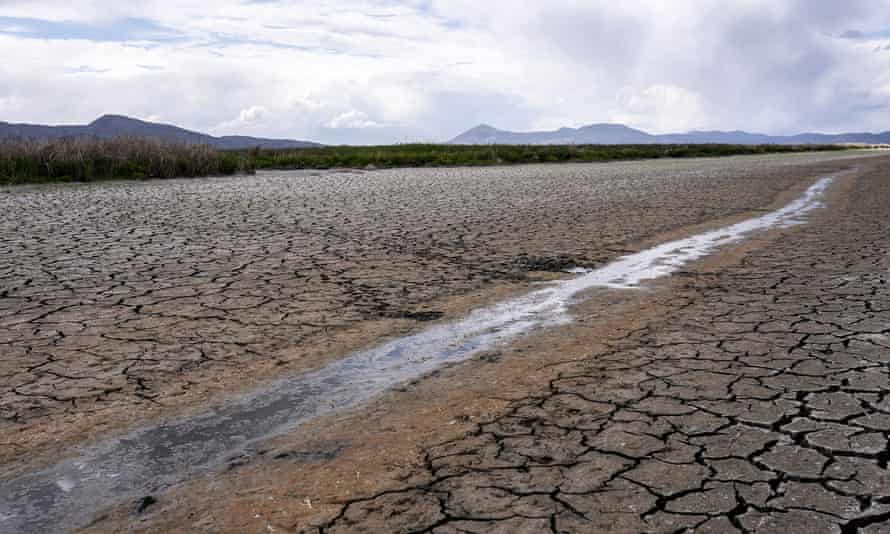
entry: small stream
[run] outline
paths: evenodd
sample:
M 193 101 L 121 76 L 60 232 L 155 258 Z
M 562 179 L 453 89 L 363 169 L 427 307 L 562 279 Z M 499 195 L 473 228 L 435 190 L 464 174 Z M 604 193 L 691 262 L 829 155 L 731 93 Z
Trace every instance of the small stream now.
M 390 341 L 366 351 L 358 352 L 311 373 L 275 381 L 263 389 L 195 416 L 140 429 L 82 451 L 80 456 L 18 478 L 0 481 L 0 532 L 22 534 L 66 531 L 85 525 L 98 511 L 115 504 L 135 500 L 224 465 L 228 459 L 256 448 L 259 442 L 290 431 L 313 418 L 353 407 L 394 386 L 420 377 L 448 363 L 460 361 L 538 328 L 570 322 L 569 308 L 589 289 L 599 287 L 628 289 L 639 287 L 642 282 L 671 274 L 686 264 L 759 231 L 802 224 L 807 214 L 822 205 L 823 195 L 837 175 L 820 178 L 804 194 L 781 209 L 724 228 L 673 241 L 619 259 L 597 270 L 575 270 L 576 277 L 553 283 L 524 295 L 474 311 L 459 321 L 434 325 L 419 333 Z

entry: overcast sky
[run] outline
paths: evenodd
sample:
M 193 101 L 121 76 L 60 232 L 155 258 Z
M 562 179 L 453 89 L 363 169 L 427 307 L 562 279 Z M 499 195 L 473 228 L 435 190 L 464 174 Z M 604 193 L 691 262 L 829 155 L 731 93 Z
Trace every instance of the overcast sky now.
M 88 122 L 105 113 L 120 113 L 217 134 L 241 134 L 308 139 L 330 143 L 382 143 L 448 139 L 481 122 L 516 130 L 549 129 L 600 122 L 620 122 L 655 133 L 700 129 L 742 129 L 777 134 L 805 131 L 890 131 L 890 0 L 417 0 L 413 1 L 285 0 L 0 0 L 0 121 L 60 124 Z

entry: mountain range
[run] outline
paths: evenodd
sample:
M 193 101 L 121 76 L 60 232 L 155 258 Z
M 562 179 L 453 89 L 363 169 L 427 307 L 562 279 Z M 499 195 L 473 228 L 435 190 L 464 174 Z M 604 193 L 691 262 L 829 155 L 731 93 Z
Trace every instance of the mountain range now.
M 739 131 L 696 131 L 668 134 L 652 134 L 620 124 L 601 123 L 575 128 L 562 128 L 551 131 L 518 132 L 502 130 L 483 124 L 469 130 L 450 140 L 450 144 L 506 144 L 529 145 L 566 144 L 836 144 L 890 144 L 890 131 L 879 133 L 845 133 L 837 134 L 805 133 L 787 136 L 777 136 Z M 41 140 L 74 137 L 112 138 L 117 137 L 144 137 L 191 144 L 205 144 L 221 149 L 243 149 L 257 147 L 272 149 L 319 147 L 324 145 L 302 140 L 260 138 L 245 136 L 227 136 L 217 137 L 171 125 L 149 122 L 120 115 L 105 115 L 87 125 L 62 125 L 56 126 L 0 122 L 0 139 L 34 139 Z
M 516 144 L 523 145 L 570 144 L 780 144 L 890 144 L 890 131 L 879 133 L 849 133 L 835 134 L 805 133 L 788 136 L 777 136 L 739 131 L 695 131 L 684 133 L 655 135 L 620 124 L 594 124 L 577 128 L 562 128 L 550 131 L 517 132 L 502 130 L 483 124 L 469 130 L 450 141 L 451 144 Z
M 188 130 L 171 125 L 148 122 L 120 115 L 105 115 L 87 125 L 67 125 L 53 126 L 30 124 L 16 124 L 0 122 L 0 139 L 6 138 L 43 140 L 70 137 L 90 137 L 99 138 L 132 137 L 152 138 L 189 144 L 205 144 L 221 149 L 243 149 L 257 147 L 276 149 L 318 147 L 323 145 L 313 142 L 282 139 L 271 139 L 242 136 L 228 136 L 216 137 L 206 134 Z

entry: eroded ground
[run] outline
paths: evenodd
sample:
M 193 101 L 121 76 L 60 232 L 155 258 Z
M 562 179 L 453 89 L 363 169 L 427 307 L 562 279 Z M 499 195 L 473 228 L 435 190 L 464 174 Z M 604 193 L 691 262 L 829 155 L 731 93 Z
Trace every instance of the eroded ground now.
M 806 156 L 478 169 L 266 174 L 250 178 L 18 188 L 0 192 L 0 399 L 1 465 L 22 464 L 48 450 L 98 436 L 150 418 L 192 409 L 224 394 L 250 387 L 255 380 L 314 368 L 332 357 L 462 307 L 443 301 L 450 296 L 477 293 L 464 307 L 474 304 L 494 287 L 499 294 L 528 287 L 526 273 L 598 264 L 615 257 L 629 245 L 670 229 L 764 206 L 780 192 L 850 163 L 833 154 Z
M 399 388 L 364 408 L 311 423 L 245 456 L 233 457 L 226 469 L 97 516 L 92 531 L 215 532 L 281 531 L 454 532 L 675 532 L 690 529 L 719 532 L 883 532 L 890 520 L 890 409 L 887 405 L 890 301 L 886 292 L 890 185 L 887 159 L 808 157 L 674 162 L 344 174 L 264 176 L 248 181 L 228 180 L 23 189 L 0 195 L 6 216 L 28 210 L 43 229 L 5 242 L 11 254 L 0 299 L 0 363 L 6 465 L 21 470 L 57 439 L 56 449 L 154 417 L 182 413 L 266 377 L 317 367 L 338 354 L 432 319 L 453 317 L 482 302 L 529 287 L 529 273 L 602 263 L 627 249 L 723 223 L 784 203 L 820 175 L 855 165 L 859 172 L 836 186 L 828 206 L 806 227 L 780 231 L 724 253 L 648 292 L 601 291 L 576 309 L 577 321 Z M 55 220 L 71 213 L 62 206 L 82 207 L 84 220 L 72 226 Z M 456 220 L 475 230 L 472 245 Z M 1 227 L 11 236 L 12 216 Z
M 695 532 L 890 533 L 890 367 L 890 221 L 890 169 L 879 166 L 859 175 L 849 196 L 808 225 L 759 248 L 744 251 L 738 265 L 689 273 L 660 303 L 667 311 L 583 356 L 555 365 L 556 376 L 537 390 L 512 401 L 457 438 L 422 447 L 419 461 L 393 482 L 362 497 L 350 499 L 316 529 L 320 532 Z
M 575 323 L 543 332 L 392 391 L 361 409 L 317 420 L 250 453 L 232 457 L 222 470 L 99 515 L 88 531 L 189 532 L 500 532 L 683 532 L 883 532 L 890 519 L 890 475 L 887 470 L 890 410 L 887 406 L 890 301 L 885 284 L 889 269 L 886 213 L 890 198 L 887 159 L 858 161 L 859 173 L 833 186 L 827 209 L 816 212 L 807 226 L 773 232 L 730 248 L 644 292 L 602 290 L 574 309 Z

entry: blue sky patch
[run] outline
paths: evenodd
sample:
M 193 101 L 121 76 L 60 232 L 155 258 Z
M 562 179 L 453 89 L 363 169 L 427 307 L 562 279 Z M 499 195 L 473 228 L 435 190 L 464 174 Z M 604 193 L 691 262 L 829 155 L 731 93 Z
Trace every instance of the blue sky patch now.
M 54 40 L 85 40 L 97 42 L 116 42 L 139 41 L 168 42 L 184 40 L 183 34 L 171 29 L 163 27 L 151 20 L 138 18 L 129 18 L 98 24 L 70 21 L 53 21 L 41 19 L 6 17 L 0 17 L 0 34 L 26 38 Z
M 839 35 L 843 38 L 857 40 L 866 40 L 890 38 L 890 29 L 886 29 L 882 30 L 873 31 L 853 30 L 848 30 Z

